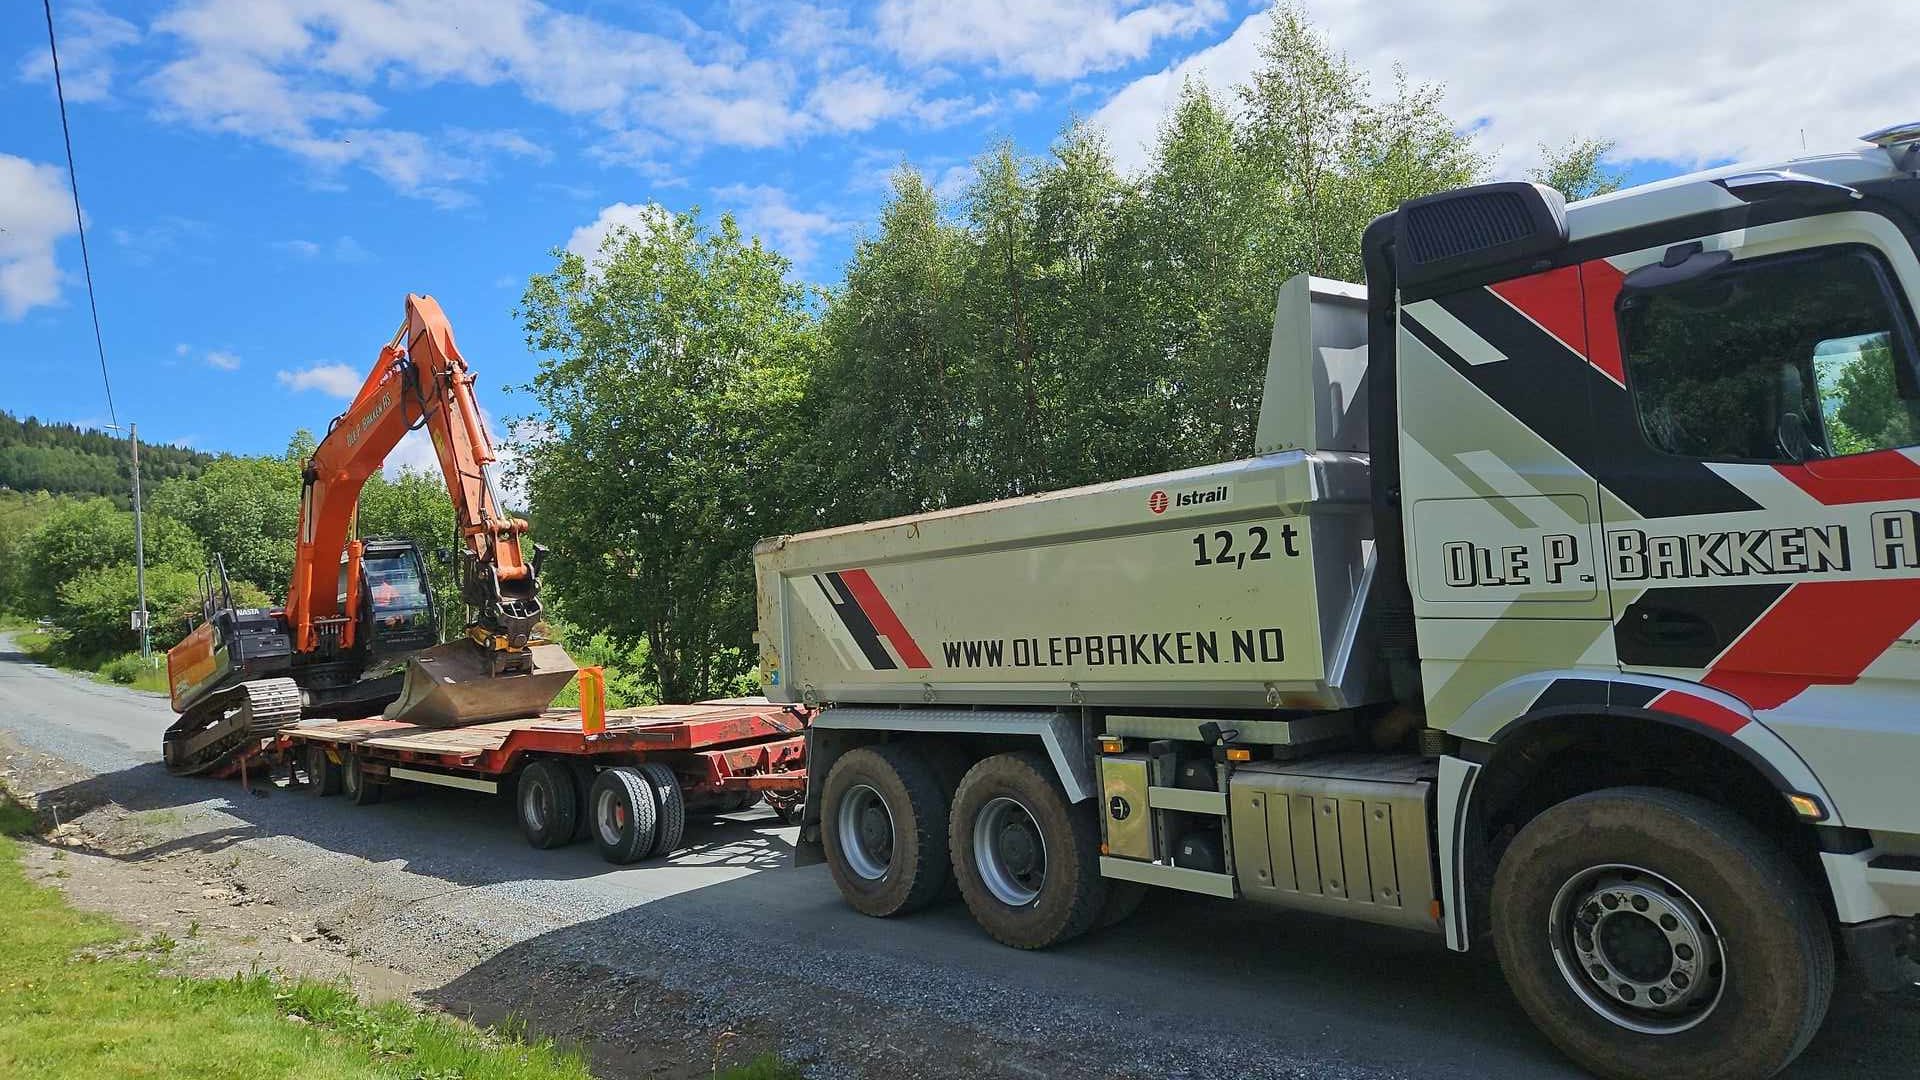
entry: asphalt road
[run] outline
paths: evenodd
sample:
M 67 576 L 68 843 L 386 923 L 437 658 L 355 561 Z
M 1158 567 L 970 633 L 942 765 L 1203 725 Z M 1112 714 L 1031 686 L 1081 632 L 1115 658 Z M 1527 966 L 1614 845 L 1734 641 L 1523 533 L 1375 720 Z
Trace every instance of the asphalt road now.
M 167 777 L 157 764 L 159 736 L 172 717 L 163 699 L 86 682 L 27 662 L 0 636 L 0 731 L 98 775 L 76 786 L 132 809 L 190 812 L 196 846 L 243 843 L 286 865 L 285 880 L 262 884 L 322 905 L 334 897 L 371 959 L 397 967 L 429 960 L 451 972 L 444 999 L 513 1001 L 553 991 L 552 970 L 611 972 L 655 1004 L 632 1012 L 670 1011 L 678 1022 L 730 1030 L 758 1024 L 819 1075 L 895 1075 L 899 1065 L 839 1067 L 840 1061 L 885 1062 L 887 1053 L 923 1055 L 915 1075 L 1286 1077 L 1578 1077 L 1517 1011 L 1489 956 L 1448 954 L 1436 938 L 1195 898 L 1157 896 L 1131 921 L 1055 951 L 1028 954 L 998 946 L 976 929 L 957 902 L 903 920 L 868 920 L 843 907 L 824 868 L 788 866 L 793 832 L 763 813 L 689 824 L 689 847 L 667 863 L 612 869 L 587 846 L 535 852 L 522 841 L 504 801 L 440 789 L 370 808 L 287 793 L 247 799 L 235 783 Z M 1910 1077 L 1920 1054 L 1920 1008 L 1844 1001 L 1791 1077 Z M 938 1055 L 969 1057 L 967 1067 L 943 1072 Z

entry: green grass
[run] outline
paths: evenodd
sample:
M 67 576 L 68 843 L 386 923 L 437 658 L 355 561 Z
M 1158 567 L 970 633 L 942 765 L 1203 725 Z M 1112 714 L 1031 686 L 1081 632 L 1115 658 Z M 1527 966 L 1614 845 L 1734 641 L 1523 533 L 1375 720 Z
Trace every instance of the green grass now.
M 345 986 L 308 980 L 288 981 L 262 973 L 211 980 L 168 975 L 157 964 L 181 943 L 160 932 L 126 952 L 135 959 L 100 955 L 99 949 L 128 939 L 126 929 L 106 918 L 73 910 L 57 891 L 30 883 L 20 865 L 20 837 L 35 830 L 35 815 L 0 790 L 0 939 L 0 1076 L 13 1080 L 97 1080 L 104 1077 L 230 1080 L 299 1076 L 305 1080 L 592 1080 L 585 1059 L 548 1041 L 528 1040 L 511 1021 L 504 1029 L 482 1029 L 442 1015 L 420 1013 L 401 1003 L 363 1005 Z M 798 1071 L 770 1056 L 716 1076 L 717 1080 L 798 1080 Z M 197 937 L 197 922 L 185 934 Z
M 393 1003 L 367 1007 L 342 986 L 309 981 L 287 982 L 261 973 L 209 981 L 167 975 L 149 959 L 93 958 L 90 952 L 125 938 L 125 930 L 109 920 L 70 909 L 56 891 L 29 883 L 20 866 L 18 840 L 0 839 L 0 978 L 0 1076 L 25 1080 L 94 1080 L 101 1077 L 253 1078 L 283 1076 L 436 1080 L 589 1080 L 584 1059 L 544 1042 L 529 1042 Z M 33 815 L 10 800 L 0 801 L 0 831 L 15 836 L 32 828 Z M 179 943 L 157 933 L 140 951 L 162 957 Z
M 56 633 L 36 628 L 13 631 L 13 640 L 25 654 L 40 662 L 64 670 L 85 675 L 99 682 L 160 694 L 168 693 L 164 654 L 154 653 L 152 662 L 142 663 L 137 653 L 106 656 L 74 654 L 63 648 L 61 637 Z

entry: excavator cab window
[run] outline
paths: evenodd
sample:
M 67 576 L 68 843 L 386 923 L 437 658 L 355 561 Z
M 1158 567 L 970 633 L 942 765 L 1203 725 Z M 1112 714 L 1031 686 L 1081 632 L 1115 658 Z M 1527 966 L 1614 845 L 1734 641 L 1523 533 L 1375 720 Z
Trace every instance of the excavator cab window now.
M 437 644 L 438 635 L 432 596 L 417 548 L 410 543 L 388 544 L 369 542 L 362 557 L 362 568 L 365 603 L 363 609 L 373 650 L 380 653 L 415 650 Z

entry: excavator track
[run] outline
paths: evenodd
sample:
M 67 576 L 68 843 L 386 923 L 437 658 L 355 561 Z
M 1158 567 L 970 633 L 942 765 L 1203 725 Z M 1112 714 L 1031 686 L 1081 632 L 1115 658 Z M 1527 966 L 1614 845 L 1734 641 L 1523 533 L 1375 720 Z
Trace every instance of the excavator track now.
M 250 681 L 212 694 L 189 709 L 168 729 L 163 738 L 163 758 L 168 771 L 176 775 L 192 775 L 215 769 L 232 757 L 301 720 L 302 697 L 298 685 L 289 677 Z

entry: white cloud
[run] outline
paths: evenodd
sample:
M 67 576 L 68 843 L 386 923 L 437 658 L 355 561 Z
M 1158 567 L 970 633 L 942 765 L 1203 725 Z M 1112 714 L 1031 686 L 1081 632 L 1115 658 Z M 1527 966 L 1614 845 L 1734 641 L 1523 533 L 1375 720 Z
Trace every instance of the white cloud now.
M 937 196 L 944 200 L 952 200 L 961 196 L 973 182 L 977 174 L 973 165 L 969 163 L 952 165 L 940 172 L 937 178 L 932 181 L 932 189 Z
M 1226 15 L 1222 0 L 1160 0 L 1143 4 L 1126 0 L 976 0 L 962 5 L 945 0 L 886 0 L 875 15 L 882 40 L 907 61 L 918 64 L 958 61 L 989 61 L 1003 71 L 1046 80 L 1069 79 L 1142 59 L 1160 42 L 1204 30 Z
M 679 20 L 653 22 L 681 38 L 627 29 L 530 0 L 188 0 L 155 21 L 155 29 L 179 41 L 183 53 L 148 80 L 165 116 L 195 126 L 261 140 L 327 168 L 362 167 L 403 191 L 449 206 L 462 202 L 461 186 L 499 155 L 544 159 L 548 152 L 515 132 L 445 131 L 436 136 L 373 124 L 384 110 L 371 94 L 376 86 L 509 85 L 533 102 L 591 121 L 616 141 L 642 132 L 664 136 L 681 154 L 711 144 L 757 147 L 779 145 L 809 125 L 791 105 L 798 78 L 785 62 L 750 56 L 738 45 Z
M 866 67 L 857 67 L 817 83 L 808 98 L 808 109 L 833 129 L 847 131 L 865 131 L 879 121 L 896 114 L 910 103 L 907 95 L 889 84 L 884 77 Z
M 370 258 L 370 253 L 350 235 L 343 235 L 327 245 L 305 239 L 295 239 L 271 242 L 273 248 L 303 259 L 312 259 L 324 254 L 338 262 L 361 262 Z
M 735 184 L 715 189 L 713 194 L 731 209 L 746 231 L 766 237 L 774 248 L 802 268 L 810 263 L 817 252 L 819 240 L 824 236 L 849 229 L 850 223 L 837 220 L 824 213 L 799 209 L 791 205 L 788 194 L 772 186 Z
M 191 346 L 186 343 L 178 343 L 174 350 L 177 357 L 186 357 L 191 351 Z
M 33 162 L 21 157 L 0 153 L 0 318 L 16 322 L 33 308 L 58 302 L 62 278 L 56 259 L 57 241 L 76 231 L 65 171 L 54 165 Z
M 208 353 L 205 358 L 208 365 L 214 368 L 225 371 L 232 371 L 238 369 L 242 362 L 240 357 L 232 352 L 221 350 L 216 350 Z
M 357 393 L 364 381 L 364 374 L 344 364 L 317 364 L 302 370 L 282 370 L 276 373 L 276 380 L 283 386 L 297 392 L 316 390 L 328 395 L 349 400 Z
M 1577 136 L 1617 139 L 1614 159 L 1695 163 L 1788 157 L 1809 150 L 1844 148 L 1860 133 L 1900 118 L 1886 110 L 1911 98 L 1912 65 L 1863 59 L 1860 43 L 1908 41 L 1920 33 L 1920 5 L 1838 0 L 1812 8 L 1787 0 L 1752 0 L 1734 19 L 1665 0 L 1624 0 L 1608 5 L 1556 9 L 1551 20 L 1520 0 L 1469 0 L 1449 5 L 1385 5 L 1357 0 L 1307 0 L 1306 15 L 1383 91 L 1391 90 L 1394 64 L 1402 64 L 1413 81 L 1443 83 L 1447 112 L 1472 130 L 1500 176 L 1518 175 L 1537 161 L 1537 144 L 1557 145 Z M 1227 39 L 1123 88 L 1090 118 L 1108 128 L 1117 162 L 1128 169 L 1144 165 L 1155 130 L 1189 74 L 1222 91 L 1255 69 L 1268 15 L 1247 18 Z
M 90 7 L 67 7 L 57 14 L 55 25 L 60 47 L 60 72 L 63 91 L 68 102 L 81 103 L 103 100 L 109 96 L 115 71 L 112 52 L 141 39 L 140 31 L 133 23 Z M 20 78 L 30 82 L 52 82 L 52 64 L 43 39 L 25 54 L 18 65 Z
M 671 216 L 667 210 L 655 203 L 637 204 L 618 202 L 602 208 L 594 221 L 573 230 L 565 246 L 566 250 L 589 261 L 595 261 L 607 237 L 617 229 L 623 227 L 638 233 L 644 233 Z

